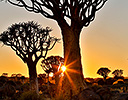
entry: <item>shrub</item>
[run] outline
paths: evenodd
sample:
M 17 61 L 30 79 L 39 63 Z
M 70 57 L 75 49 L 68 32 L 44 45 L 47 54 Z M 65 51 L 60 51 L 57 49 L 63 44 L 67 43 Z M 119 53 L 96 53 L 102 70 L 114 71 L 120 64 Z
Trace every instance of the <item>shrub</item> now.
M 17 100 L 47 100 L 43 97 L 45 96 L 39 95 L 34 91 L 28 91 L 23 93 L 22 93 L 19 99 Z
M 11 80 L 10 82 L 4 84 L 3 87 L 3 91 L 5 96 L 10 97 L 11 97 L 15 94 L 16 90 L 14 85 L 10 84 Z
M 37 92 L 32 91 L 29 91 L 22 93 L 20 98 L 18 99 L 21 100 L 38 100 L 38 94 L 35 93 Z
M 29 91 L 30 87 L 30 83 L 25 83 L 21 85 L 21 89 L 24 93 L 25 92 Z

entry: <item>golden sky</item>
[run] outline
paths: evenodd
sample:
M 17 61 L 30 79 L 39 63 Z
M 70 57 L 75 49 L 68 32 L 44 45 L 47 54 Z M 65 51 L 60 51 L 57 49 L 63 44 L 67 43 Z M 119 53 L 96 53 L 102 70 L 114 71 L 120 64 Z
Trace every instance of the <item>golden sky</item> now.
M 96 13 L 96 17 L 95 19 L 88 27 L 84 27 L 81 33 L 80 43 L 81 49 L 82 62 L 83 68 L 83 72 L 85 77 L 100 77 L 100 76 L 96 74 L 97 70 L 101 67 L 108 67 L 112 72 L 116 69 L 120 69 L 124 70 L 124 76 L 128 76 L 128 24 L 128 0 L 109 0 L 106 4 L 101 10 Z M 51 33 L 52 36 L 57 36 L 55 37 L 61 38 L 61 31 L 57 24 L 54 20 L 48 19 L 44 17 L 40 14 L 37 14 L 28 12 L 23 8 L 19 8 L 11 5 L 7 3 L 2 2 L 1 4 L 0 2 L 0 33 L 1 33 L 7 29 L 11 24 L 25 21 L 31 21 L 33 20 L 37 22 L 42 25 L 42 27 L 50 26 L 53 30 Z M 10 47 L 4 46 L 0 42 L 0 75 L 3 73 L 7 73 L 10 75 L 9 76 L 14 73 L 18 74 L 19 73 L 24 74 L 22 75 L 28 76 L 28 71 L 27 66 L 23 62 L 15 53 Z M 63 56 L 63 48 L 62 41 L 61 39 L 61 43 L 57 43 L 53 49 L 49 52 L 47 56 L 56 55 Z M 43 72 L 42 68 L 40 66 L 40 59 L 37 66 L 37 70 L 38 74 Z M 111 72 L 109 75 L 112 76 Z

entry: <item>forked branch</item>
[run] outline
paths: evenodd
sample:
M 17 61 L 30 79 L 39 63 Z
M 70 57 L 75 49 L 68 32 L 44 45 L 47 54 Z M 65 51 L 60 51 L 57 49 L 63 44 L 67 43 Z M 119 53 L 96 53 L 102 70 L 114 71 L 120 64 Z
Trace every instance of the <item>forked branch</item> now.
M 71 25 L 75 23 L 80 23 L 78 24 L 82 27 L 83 26 L 87 26 L 91 23 L 90 22 L 94 20 L 96 11 L 100 10 L 104 5 L 107 0 L 6 0 L 8 2 L 13 5 L 20 7 L 24 7 L 27 11 L 38 13 L 40 13 L 44 16 L 48 18 L 56 20 L 58 23 L 60 20 L 65 20 L 65 18 L 67 18 L 71 20 Z M 0 0 L 3 1 L 4 1 L 4 0 Z M 62 21 L 64 22 L 66 21 Z
M 0 41 L 1 41 L 6 45 L 11 47 L 21 59 L 25 62 L 27 62 L 28 58 L 30 61 L 30 59 L 36 62 L 42 57 L 45 58 L 48 51 L 52 49 L 55 45 L 56 42 L 60 40 L 58 39 L 50 36 L 49 33 L 52 30 L 47 27 L 46 29 L 42 29 L 41 26 L 36 23 L 32 21 L 33 22 L 23 23 L 15 24 L 8 28 L 8 30 L 4 32 L 0 35 Z M 34 55 L 34 60 L 33 58 Z

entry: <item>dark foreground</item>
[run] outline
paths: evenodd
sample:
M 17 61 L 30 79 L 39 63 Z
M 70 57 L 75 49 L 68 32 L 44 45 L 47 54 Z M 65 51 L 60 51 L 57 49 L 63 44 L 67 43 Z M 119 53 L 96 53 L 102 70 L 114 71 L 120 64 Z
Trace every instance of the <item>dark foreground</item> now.
M 29 85 L 30 87 L 29 80 L 30 79 L 23 77 L 7 77 L 1 76 L 0 79 L 0 100 L 63 100 L 63 96 L 62 95 L 58 96 L 55 95 L 57 95 L 55 91 L 56 90 L 54 80 L 54 78 L 50 78 L 50 82 L 48 86 L 48 82 L 47 78 L 38 77 L 39 91 L 40 91 L 38 96 L 34 91 L 29 91 Z M 73 100 L 128 100 L 128 79 L 123 77 L 119 77 L 117 78 L 108 78 L 105 80 L 104 80 L 101 78 L 95 78 L 97 79 L 89 78 L 85 78 L 85 83 L 87 84 L 87 88 L 77 95 L 71 97 L 72 99 Z

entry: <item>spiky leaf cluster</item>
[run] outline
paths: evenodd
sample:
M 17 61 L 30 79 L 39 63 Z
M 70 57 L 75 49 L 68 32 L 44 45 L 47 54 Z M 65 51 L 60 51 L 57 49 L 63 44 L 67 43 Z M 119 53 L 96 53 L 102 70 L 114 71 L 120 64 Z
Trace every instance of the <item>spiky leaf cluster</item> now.
M 118 69 L 114 71 L 113 70 L 112 74 L 117 77 L 121 77 L 122 73 L 123 75 L 123 70 L 119 69 L 121 70 Z
M 109 69 L 105 67 L 106 68 L 101 68 L 97 71 L 97 75 L 98 74 L 104 77 L 108 76 L 108 74 L 112 71 L 110 70 Z
M 87 26 L 91 23 L 90 22 L 94 20 L 96 11 L 97 11 L 102 8 L 105 3 L 108 0 L 8 0 L 6 1 L 12 4 L 20 7 L 23 7 L 27 10 L 31 12 L 40 13 L 44 16 L 48 18 L 50 18 L 56 20 L 58 23 L 61 20 L 63 20 L 63 22 L 66 22 L 65 18 L 70 19 L 71 23 L 71 25 L 74 25 L 74 22 L 79 23 L 79 24 L 82 28 L 82 26 Z M 5 0 L 1 0 L 3 1 Z
M 49 56 L 51 57 L 47 57 L 47 59 L 42 60 L 42 65 L 41 63 L 42 68 L 46 73 L 50 73 L 51 72 L 56 73 L 59 69 L 58 68 L 62 66 L 64 63 L 64 58 L 63 58 L 59 56 Z
M 41 57 L 45 57 L 47 53 L 47 51 L 52 49 L 55 44 L 58 40 L 59 39 L 50 36 L 49 33 L 51 30 L 50 28 L 46 27 L 46 29 L 40 28 L 42 27 L 38 24 L 32 21 L 28 21 L 30 22 L 25 22 L 11 25 L 11 27 L 10 27 L 5 31 L 1 34 L 0 35 L 0 41 L 1 41 L 6 45 L 11 47 L 21 59 L 25 62 L 32 61 L 30 60 L 37 62 Z

